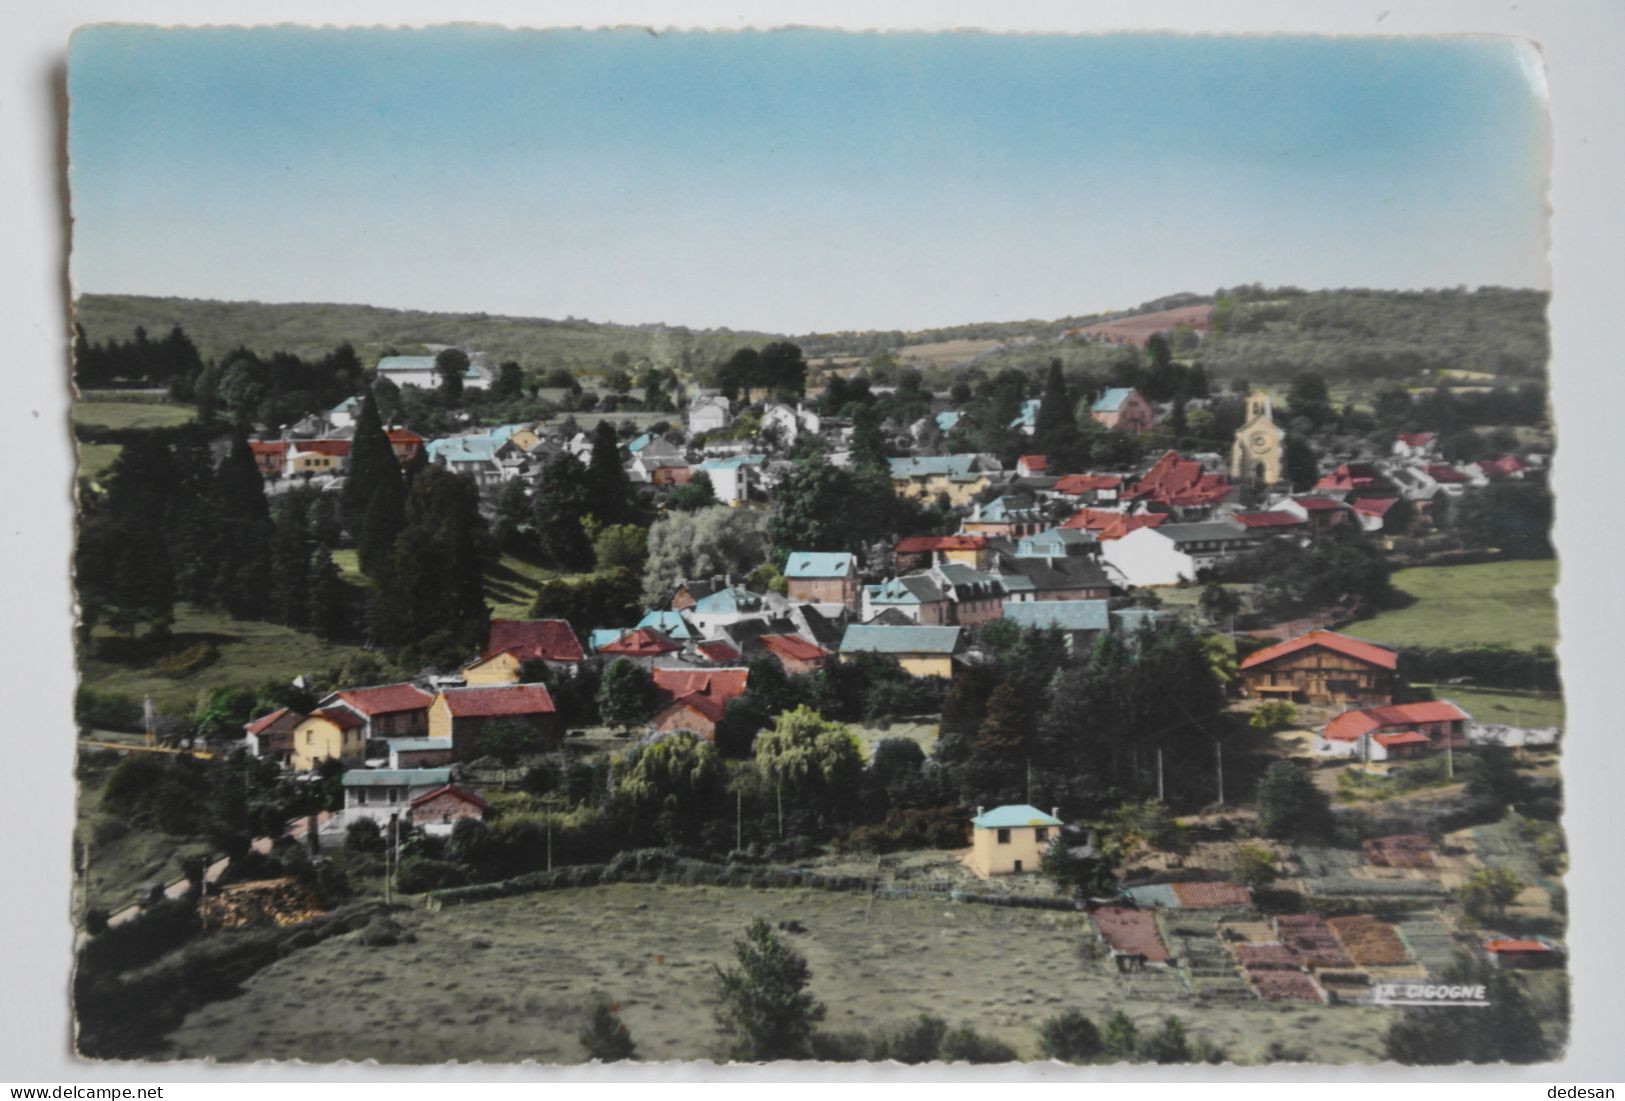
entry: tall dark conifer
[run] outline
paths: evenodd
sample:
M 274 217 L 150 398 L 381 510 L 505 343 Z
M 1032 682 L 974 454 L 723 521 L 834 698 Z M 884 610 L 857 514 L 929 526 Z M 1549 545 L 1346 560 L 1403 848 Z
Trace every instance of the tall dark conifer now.
M 363 397 L 356 421 L 342 499 L 347 526 L 356 543 L 360 568 L 369 576 L 376 577 L 384 567 L 394 541 L 404 524 L 406 491 L 400 464 L 381 422 L 376 402 L 369 390 Z
M 544 468 L 541 486 L 535 497 L 532 524 L 537 536 L 537 548 L 545 562 L 569 570 L 589 570 L 593 563 L 593 552 L 581 521 L 593 506 L 587 470 L 570 452 L 562 452 Z
M 271 567 L 272 524 L 261 475 L 245 437 L 240 432 L 233 437 L 230 449 L 216 473 L 210 520 L 213 528 L 212 600 L 238 618 L 251 618 L 265 614 Z
M 587 484 L 590 502 L 588 510 L 605 526 L 625 522 L 631 517 L 630 481 L 622 465 L 619 441 L 614 429 L 606 419 L 598 423 L 593 436 L 593 444 L 587 471 Z

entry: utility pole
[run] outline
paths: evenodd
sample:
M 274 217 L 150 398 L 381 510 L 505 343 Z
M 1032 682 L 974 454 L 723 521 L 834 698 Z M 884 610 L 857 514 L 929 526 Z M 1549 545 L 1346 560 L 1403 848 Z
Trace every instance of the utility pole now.
M 1159 802 L 1164 802 L 1163 755 L 1163 750 L 1159 747 L 1156 752 L 1156 768 L 1157 790 L 1157 798 Z
M 1215 742 L 1217 774 L 1218 805 L 1223 806 L 1225 802 L 1223 778 L 1222 743 Z
M 743 847 L 742 840 L 742 792 L 736 790 L 736 851 L 742 851 Z
M 553 868 L 552 833 L 552 822 L 549 816 L 546 826 L 546 865 L 547 871 L 551 872 Z
M 393 815 L 389 819 L 386 849 L 386 861 L 385 888 L 386 904 L 392 904 L 393 898 L 393 865 L 396 819 Z

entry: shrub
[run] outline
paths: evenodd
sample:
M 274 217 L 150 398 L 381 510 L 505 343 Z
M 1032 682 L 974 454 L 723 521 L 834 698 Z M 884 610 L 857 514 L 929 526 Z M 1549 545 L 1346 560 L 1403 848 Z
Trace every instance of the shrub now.
M 346 849 L 356 853 L 382 853 L 386 847 L 382 831 L 377 822 L 370 818 L 360 818 L 349 825 L 346 831 Z
M 1238 851 L 1235 859 L 1234 873 L 1238 881 L 1250 888 L 1256 890 L 1267 886 L 1275 880 L 1277 872 L 1271 852 L 1262 846 L 1254 845 L 1242 845 Z
M 402 860 L 397 873 L 396 885 L 403 893 L 414 894 L 430 890 L 460 886 L 468 882 L 467 870 L 454 862 L 422 856 L 415 856 Z
M 878 1060 L 893 1060 L 907 1064 L 917 1064 L 935 1061 L 941 1057 L 943 1041 L 947 1031 L 946 1021 L 926 1014 L 921 1015 L 897 1031 L 876 1040 L 874 1057 Z
M 141 701 L 126 695 L 87 688 L 79 688 L 75 697 L 75 717 L 79 726 L 84 729 L 101 728 L 124 731 L 137 731 L 142 728 L 143 714 Z
M 1296 708 L 1290 701 L 1268 700 L 1259 704 L 1253 711 L 1249 719 L 1249 725 L 1253 730 L 1263 733 L 1268 733 L 1291 726 L 1296 720 Z
M 1040 1047 L 1048 1057 L 1065 1062 L 1078 1064 L 1090 1062 L 1104 1052 L 1104 1041 L 1095 1025 L 1081 1011 L 1073 1009 L 1046 1020 L 1040 1027 Z
M 966 1062 L 979 1064 L 1013 1062 L 1017 1057 L 1015 1050 L 1001 1041 L 983 1036 L 966 1026 L 962 1026 L 947 1033 L 943 1040 L 941 1055 L 942 1059 L 949 1062 Z
M 812 1059 L 823 1062 L 859 1062 L 873 1057 L 869 1036 L 860 1032 L 841 1032 L 815 1031 L 810 1038 L 810 1054 Z
M 783 944 L 764 920 L 756 919 L 733 947 L 739 967 L 726 970 L 714 966 L 714 978 L 720 1003 L 715 1014 L 720 1027 L 734 1039 L 729 1054 L 743 1062 L 805 1057 L 809 1053 L 813 1025 L 824 1017 L 825 1007 L 804 990 L 812 975 L 803 956 Z
M 577 1035 L 590 1059 L 605 1062 L 615 1062 L 632 1058 L 636 1047 L 628 1029 L 618 1016 L 619 1005 L 602 998 L 588 1011 L 588 1019 Z
M 895 809 L 880 823 L 859 827 L 837 841 L 839 851 L 858 851 L 884 853 L 912 849 L 953 849 L 966 845 L 966 821 L 959 807 L 937 807 L 924 809 Z

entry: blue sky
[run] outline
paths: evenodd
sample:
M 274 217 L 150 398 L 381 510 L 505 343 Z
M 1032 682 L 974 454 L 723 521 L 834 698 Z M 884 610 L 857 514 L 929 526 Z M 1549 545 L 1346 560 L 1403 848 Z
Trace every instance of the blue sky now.
M 70 149 L 76 290 L 277 301 L 345 301 L 387 306 L 791 331 L 911 327 L 1119 309 L 1162 294 L 1256 281 L 1309 287 L 1546 286 L 1545 120 L 1532 51 L 1506 38 L 1396 39 L 771 32 L 654 34 L 642 31 L 159 29 L 108 26 L 79 31 L 70 47 Z

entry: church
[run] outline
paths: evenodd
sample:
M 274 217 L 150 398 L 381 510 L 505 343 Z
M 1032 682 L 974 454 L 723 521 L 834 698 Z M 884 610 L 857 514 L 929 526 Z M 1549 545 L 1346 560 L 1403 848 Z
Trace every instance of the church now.
M 1272 485 L 1281 479 L 1284 431 L 1273 421 L 1271 399 L 1264 391 L 1255 389 L 1248 398 L 1245 421 L 1235 436 L 1230 467 L 1230 477 L 1233 482 L 1261 487 Z

